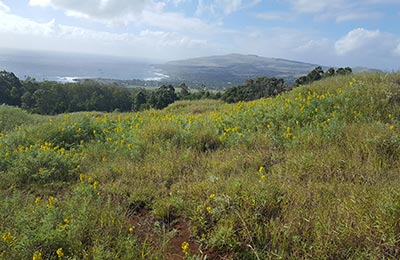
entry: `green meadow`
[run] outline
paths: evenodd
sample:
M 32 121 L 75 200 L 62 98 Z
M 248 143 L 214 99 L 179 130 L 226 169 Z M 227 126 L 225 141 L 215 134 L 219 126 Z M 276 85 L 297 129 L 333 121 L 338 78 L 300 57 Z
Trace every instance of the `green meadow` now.
M 2 105 L 0 109 L 0 259 L 31 259 L 35 260 L 58 259 L 288 259 L 400 259 L 400 74 L 381 74 L 337 76 L 298 87 L 275 97 L 231 104 L 216 100 L 178 101 L 161 110 L 150 110 L 133 113 L 113 113 L 87 112 L 46 116 L 30 114 L 21 109 Z

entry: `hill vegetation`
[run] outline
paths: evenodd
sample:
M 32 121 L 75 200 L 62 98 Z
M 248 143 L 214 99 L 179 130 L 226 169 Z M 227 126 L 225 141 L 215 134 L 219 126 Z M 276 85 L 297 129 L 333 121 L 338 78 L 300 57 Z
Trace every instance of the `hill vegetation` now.
M 198 88 L 202 86 L 219 90 L 237 85 L 242 85 L 248 80 L 260 77 L 269 77 L 282 78 L 291 85 L 300 76 L 306 74 L 318 65 L 288 60 L 264 57 L 253 55 L 230 54 L 228 55 L 222 55 L 197 58 L 166 62 L 168 63 L 153 65 L 164 74 L 169 75 L 169 79 L 163 79 L 173 83 L 178 82 L 184 82 Z
M 228 88 L 223 95 L 219 92 L 204 89 L 192 91 L 184 82 L 178 85 L 179 93 L 177 93 L 175 87 L 171 85 L 162 85 L 154 89 L 138 88 L 131 89 L 105 81 L 101 82 L 94 80 L 82 80 L 76 83 L 62 83 L 51 81 L 40 82 L 30 79 L 21 81 L 12 72 L 0 71 L 0 104 L 18 106 L 35 113 L 47 115 L 84 111 L 100 111 L 107 112 L 118 111 L 122 112 L 133 111 L 139 111 L 152 108 L 157 109 L 162 109 L 178 100 L 221 99 L 229 103 L 253 100 L 266 97 L 272 97 L 284 91 L 290 90 L 294 86 L 288 86 L 284 79 L 278 78 L 261 77 L 254 80 L 249 80 L 243 85 Z M 296 80 L 297 85 L 310 83 L 330 76 L 351 74 L 351 68 L 329 69 L 325 74 L 321 67 L 317 67 L 306 75 Z
M 17 107 L 0 106 L 0 259 L 282 259 L 400 259 L 400 74 L 362 74 L 330 77 L 280 94 L 275 97 L 231 104 L 216 100 L 178 101 L 161 110 L 150 110 L 134 113 L 118 113 L 86 112 L 48 116 L 31 115 Z

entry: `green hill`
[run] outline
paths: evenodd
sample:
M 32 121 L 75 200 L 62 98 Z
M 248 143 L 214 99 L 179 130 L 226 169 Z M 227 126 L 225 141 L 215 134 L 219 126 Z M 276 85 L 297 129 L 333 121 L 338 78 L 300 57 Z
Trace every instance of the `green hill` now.
M 0 106 L 0 114 L 24 115 L 24 120 L 14 117 L 1 124 L 0 145 L 0 259 L 328 259 L 400 259 L 400 123 L 400 74 L 361 74 L 333 77 L 300 87 L 276 97 L 232 104 L 209 100 L 176 102 L 163 110 L 151 110 L 138 113 L 76 113 L 49 117 L 30 115 L 16 108 Z
M 170 76 L 169 81 L 178 82 L 185 82 L 191 85 L 197 85 L 199 86 L 203 84 L 209 87 L 220 88 L 234 85 L 243 84 L 246 80 L 258 77 L 275 77 L 284 78 L 288 83 L 293 83 L 297 77 L 306 74 L 319 65 L 281 59 L 270 58 L 253 55 L 230 54 L 228 55 L 214 56 L 197 58 L 175 61 L 171 61 L 164 64 L 159 64 L 155 65 L 162 73 Z

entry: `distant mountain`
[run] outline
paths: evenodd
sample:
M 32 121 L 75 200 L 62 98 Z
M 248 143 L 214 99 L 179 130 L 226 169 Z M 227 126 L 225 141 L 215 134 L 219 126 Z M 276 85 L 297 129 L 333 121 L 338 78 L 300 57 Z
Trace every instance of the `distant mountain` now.
M 208 87 L 221 88 L 233 85 L 243 84 L 246 80 L 261 77 L 276 77 L 283 78 L 290 83 L 300 76 L 308 73 L 318 65 L 289 60 L 263 57 L 255 55 L 228 54 L 230 55 L 214 56 L 197 58 L 166 62 L 168 63 L 154 65 L 161 73 L 169 76 L 169 81 L 176 82 L 184 82 L 191 85 L 198 86 L 204 85 Z

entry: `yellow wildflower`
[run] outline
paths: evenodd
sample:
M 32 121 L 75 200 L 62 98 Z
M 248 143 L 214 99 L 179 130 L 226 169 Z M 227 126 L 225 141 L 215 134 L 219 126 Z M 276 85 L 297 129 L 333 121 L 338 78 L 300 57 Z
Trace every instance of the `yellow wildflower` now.
M 211 199 L 214 199 L 215 195 L 215 193 L 214 195 L 213 193 L 209 195 L 210 200 Z
M 35 203 L 38 204 L 41 202 L 41 197 L 36 197 L 35 199 Z
M 81 182 L 84 182 L 86 177 L 86 175 L 82 173 L 79 175 L 79 177 Z
M 131 233 L 135 232 L 134 231 L 134 227 L 130 226 L 132 227 L 129 227 L 128 231 Z
M 261 174 L 265 173 L 265 167 L 264 166 L 260 166 L 259 170 L 257 171 Z
M 98 189 L 97 188 L 99 184 L 99 182 L 98 181 L 94 181 L 93 186 L 94 189 Z
M 43 260 L 41 252 L 35 252 L 33 255 L 32 260 Z
M 389 128 L 390 130 L 394 130 L 395 128 L 395 126 L 394 125 L 390 125 Z
M 209 205 L 208 207 L 206 207 L 207 212 L 210 213 L 211 213 L 212 209 Z
M 182 250 L 182 251 L 185 255 L 186 257 L 189 253 L 189 249 L 190 251 L 189 247 L 189 243 L 185 241 L 186 242 L 183 242 L 181 246 Z
M 63 249 L 62 248 L 58 248 L 56 251 L 56 253 L 59 259 L 61 259 L 64 255 Z
M 7 243 L 10 243 L 14 241 L 14 237 L 12 236 L 10 232 L 5 232 L 7 233 L 3 233 L 2 236 L 2 240 Z
M 88 183 L 93 183 L 94 181 L 93 177 L 89 177 L 88 179 Z
M 49 209 L 54 207 L 55 198 L 53 196 L 49 196 L 48 198 L 48 202 L 47 206 Z

